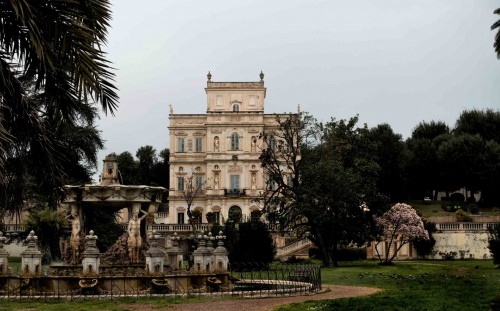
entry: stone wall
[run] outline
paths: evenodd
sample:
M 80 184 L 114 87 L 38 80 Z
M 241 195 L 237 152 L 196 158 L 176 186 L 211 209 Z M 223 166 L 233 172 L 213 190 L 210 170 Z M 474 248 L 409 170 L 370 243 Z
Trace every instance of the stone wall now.
M 488 248 L 488 234 L 485 232 L 437 232 L 432 235 L 436 241 L 436 245 L 434 247 L 434 251 L 432 255 L 427 256 L 428 259 L 442 259 L 445 254 L 451 255 L 455 253 L 454 259 L 466 258 L 485 259 L 491 259 L 491 254 Z

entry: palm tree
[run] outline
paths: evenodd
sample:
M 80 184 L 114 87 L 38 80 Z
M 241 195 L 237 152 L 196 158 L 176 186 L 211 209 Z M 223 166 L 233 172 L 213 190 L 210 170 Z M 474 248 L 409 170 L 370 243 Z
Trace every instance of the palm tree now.
M 0 149 L 3 160 L 9 147 L 25 133 L 20 133 L 11 128 L 12 124 L 6 124 L 6 120 L 10 119 L 16 124 L 27 128 L 25 132 L 38 134 L 46 152 L 50 152 L 50 142 L 46 137 L 47 130 L 39 118 L 40 114 L 51 114 L 54 121 L 60 118 L 73 120 L 81 116 L 75 112 L 75 107 L 83 102 L 88 105 L 90 101 L 100 102 L 103 110 L 112 114 L 116 108 L 118 97 L 112 81 L 114 77 L 110 70 L 110 65 L 100 47 L 106 42 L 107 29 L 111 17 L 109 0 L 0 0 L 0 140 Z M 34 94 L 45 103 L 42 107 L 35 107 L 31 102 L 34 98 L 29 94 Z
M 500 58 L 500 20 L 498 20 L 491 26 L 491 30 L 498 29 L 497 33 L 495 37 L 494 47 L 497 54 L 497 58 Z M 494 11 L 494 14 L 500 14 L 500 8 Z
M 114 75 L 101 47 L 106 43 L 107 28 L 111 17 L 109 0 L 0 0 L 0 194 L 10 194 L 12 187 L 18 191 L 17 206 L 23 205 L 28 184 L 34 183 L 34 188 L 49 184 L 52 191 L 54 186 L 61 183 L 71 169 L 81 170 L 84 177 L 88 165 L 95 165 L 97 151 L 103 144 L 98 132 L 93 123 L 98 114 L 94 103 L 100 103 L 104 112 L 113 114 L 117 106 L 118 97 L 113 83 Z M 11 208 L 9 197 L 0 195 L 0 215 L 4 206 Z

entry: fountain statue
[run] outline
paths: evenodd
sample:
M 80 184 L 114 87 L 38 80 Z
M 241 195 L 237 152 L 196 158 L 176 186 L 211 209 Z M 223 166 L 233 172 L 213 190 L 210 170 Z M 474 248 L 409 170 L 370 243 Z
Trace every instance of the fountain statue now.
M 70 215 L 67 216 L 66 219 L 71 219 L 71 225 L 72 231 L 71 229 L 70 244 L 69 242 L 71 254 L 70 257 L 70 262 L 73 264 L 77 264 L 79 260 L 80 254 L 80 231 L 81 233 L 80 218 L 76 206 L 72 206 Z
M 132 213 L 132 218 L 129 220 L 127 232 L 128 232 L 128 241 L 127 239 L 129 257 L 131 263 L 138 263 L 140 260 L 139 252 L 142 245 L 142 240 L 140 232 L 140 224 L 143 219 L 149 214 L 143 210 L 139 210 L 145 214 L 139 218 L 138 216 L 139 212 L 135 206 Z

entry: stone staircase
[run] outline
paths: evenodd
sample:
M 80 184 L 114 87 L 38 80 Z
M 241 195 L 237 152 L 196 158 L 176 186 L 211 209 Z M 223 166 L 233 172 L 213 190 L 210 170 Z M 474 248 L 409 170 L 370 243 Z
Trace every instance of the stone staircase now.
M 303 251 L 310 249 L 309 248 L 314 245 L 313 244 L 309 239 L 305 238 L 286 246 L 277 249 L 277 252 L 275 257 L 283 261 L 287 260 L 289 257 L 294 256 L 304 258 L 304 257 L 308 258 L 308 253 Z

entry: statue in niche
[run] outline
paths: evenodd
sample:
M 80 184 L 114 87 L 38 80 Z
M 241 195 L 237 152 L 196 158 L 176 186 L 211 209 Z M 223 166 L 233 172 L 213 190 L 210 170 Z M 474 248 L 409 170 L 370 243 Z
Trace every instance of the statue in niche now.
M 215 190 L 219 189 L 219 176 L 217 172 L 214 176 L 214 189 L 217 189 Z
M 255 152 L 256 150 L 256 138 L 257 137 L 253 136 L 251 138 L 251 152 Z
M 215 136 L 214 141 L 214 151 L 217 152 L 219 151 L 219 140 L 218 136 Z
M 81 229 L 80 218 L 78 212 L 77 206 L 72 207 L 70 215 L 67 216 L 66 219 L 71 219 L 71 229 L 72 227 L 70 239 L 71 261 L 72 264 L 78 264 L 80 253 L 80 235 Z
M 251 185 L 252 189 L 256 189 L 256 175 L 254 172 L 251 176 Z
M 135 263 L 139 262 L 140 258 L 139 254 L 142 244 L 142 240 L 140 232 L 140 224 L 143 219 L 149 214 L 142 210 L 140 210 L 144 215 L 138 218 L 139 212 L 139 208 L 133 208 L 133 215 L 128 224 L 127 233 L 128 231 L 128 241 L 127 239 L 129 258 L 131 263 Z

